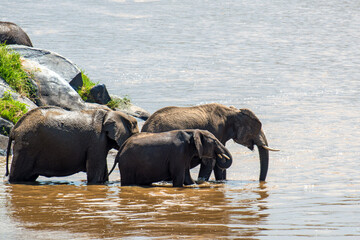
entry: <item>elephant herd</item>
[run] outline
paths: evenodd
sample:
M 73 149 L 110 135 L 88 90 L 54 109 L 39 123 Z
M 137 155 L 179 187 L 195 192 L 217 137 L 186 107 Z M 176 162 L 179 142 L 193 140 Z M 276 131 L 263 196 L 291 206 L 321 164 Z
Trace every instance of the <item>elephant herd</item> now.
M 71 175 L 80 172 L 86 172 L 88 184 L 100 184 L 107 181 L 117 163 L 120 169 L 121 185 L 149 185 L 156 181 L 171 180 L 175 188 L 195 183 L 190 174 L 190 169 L 200 165 L 198 177 L 198 182 L 208 181 L 213 171 L 216 180 L 226 180 L 226 169 L 232 165 L 232 157 L 225 145 L 228 140 L 232 139 L 237 143 L 253 150 L 255 144 L 258 148 L 260 161 L 260 181 L 265 181 L 267 174 L 269 162 L 269 151 L 278 151 L 269 147 L 259 119 L 249 109 L 239 109 L 214 103 L 191 107 L 166 107 L 157 111 L 148 118 L 139 132 L 136 119 L 120 112 L 104 108 L 76 111 L 70 111 L 54 106 L 39 107 L 30 111 L 19 120 L 10 132 L 6 160 L 6 175 L 10 183 L 33 182 L 41 175 L 47 177 Z M 0 43 L 25 45 L 32 47 L 32 43 L 26 33 L 18 25 L 8 22 L 0 22 Z M 112 169 L 108 173 L 106 157 L 111 148 L 119 149 Z M 12 162 L 10 172 L 8 167 L 12 141 L 14 141 Z
M 174 187 L 195 184 L 190 174 L 190 169 L 200 164 L 198 181 L 207 181 L 214 170 L 216 180 L 226 180 L 226 169 L 230 167 L 233 159 L 225 144 L 230 139 L 251 149 L 256 145 L 259 149 L 260 163 L 260 181 L 265 181 L 267 173 L 269 160 L 269 148 L 259 120 L 250 110 L 224 106 L 220 104 L 214 103 L 190 107 L 166 107 L 157 111 L 148 118 L 139 132 L 136 119 L 121 112 L 104 108 L 72 111 L 53 106 L 39 107 L 28 112 L 19 120 L 10 132 L 6 160 L 6 175 L 10 183 L 34 182 L 39 176 L 51 177 L 56 176 L 66 176 L 80 172 L 87 172 L 87 184 L 98 184 L 105 183 L 117 163 L 120 169 L 121 185 L 148 185 L 160 181 L 172 181 Z M 108 173 L 106 157 L 111 148 L 119 149 L 112 170 Z M 10 172 L 8 167 L 12 141 L 14 141 L 12 162 Z

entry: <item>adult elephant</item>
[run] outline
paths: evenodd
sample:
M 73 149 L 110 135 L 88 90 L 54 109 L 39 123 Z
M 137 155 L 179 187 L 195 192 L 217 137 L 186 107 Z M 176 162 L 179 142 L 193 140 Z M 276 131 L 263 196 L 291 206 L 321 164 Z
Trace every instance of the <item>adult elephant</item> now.
M 26 33 L 17 25 L 13 23 L 9 22 L 4 22 L 0 21 L 0 43 L 12 44 L 23 45 L 31 47 L 33 47 L 32 43 L 30 39 Z
M 9 176 L 8 165 L 12 140 L 14 140 L 13 155 L 9 180 L 10 183 L 35 181 L 39 175 L 48 177 L 57 176 L 67 176 L 82 171 L 87 173 L 87 180 L 89 184 L 102 183 L 108 180 L 108 174 L 106 158 L 109 150 L 113 147 L 117 149 L 132 135 L 139 132 L 136 120 L 132 117 L 120 112 L 109 110 L 99 109 L 95 109 L 76 111 L 68 111 L 58 107 L 51 106 L 49 107 L 41 107 L 31 110 L 18 121 L 10 133 L 6 161 L 6 176 Z
M 216 103 L 208 104 L 191 107 L 166 107 L 159 110 L 152 114 L 148 120 L 144 124 L 142 128 L 142 132 L 162 132 L 177 129 L 203 129 L 209 131 L 225 145 L 228 140 L 232 139 L 237 143 L 245 146 L 252 150 L 255 144 L 258 147 L 260 160 L 260 181 L 265 181 L 267 174 L 269 162 L 269 150 L 277 151 L 268 147 L 268 143 L 262 128 L 262 124 L 252 111 L 245 109 L 238 109 L 234 107 L 229 107 Z M 226 170 L 221 169 L 212 161 L 198 159 L 194 158 L 191 163 L 191 169 L 201 163 L 198 179 L 201 181 L 207 181 L 213 169 L 216 180 L 226 180 Z M 192 184 L 189 178 L 187 178 L 187 184 Z
M 159 133 L 140 133 L 130 138 L 123 144 L 116 157 L 114 165 L 110 174 L 118 161 L 119 166 L 122 186 L 131 185 L 149 185 L 154 182 L 171 179 L 174 187 L 182 187 L 185 181 L 185 175 L 190 176 L 190 163 L 193 157 L 201 157 L 216 158 L 216 164 L 220 169 L 224 169 L 230 167 L 232 163 L 232 158 L 230 153 L 225 147 L 215 136 L 208 131 L 204 130 L 177 130 Z

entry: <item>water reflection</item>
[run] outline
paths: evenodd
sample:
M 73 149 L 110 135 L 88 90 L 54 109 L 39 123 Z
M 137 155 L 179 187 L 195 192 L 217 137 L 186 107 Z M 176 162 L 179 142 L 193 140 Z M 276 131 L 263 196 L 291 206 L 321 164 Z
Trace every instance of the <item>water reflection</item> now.
M 231 236 L 243 236 L 254 237 L 258 235 L 260 230 L 257 226 L 263 225 L 266 221 L 268 216 L 266 212 L 268 194 L 265 185 L 253 182 L 240 187 L 238 182 L 231 181 L 226 184 L 220 184 L 210 183 L 204 187 L 192 188 L 152 187 L 147 188 L 139 187 L 120 187 L 118 183 L 97 186 L 77 184 L 73 185 L 62 184 L 54 185 L 47 184 L 43 185 L 6 185 L 5 191 L 8 199 L 6 207 L 9 217 L 28 230 L 45 231 L 50 231 L 63 236 L 69 233 L 84 237 L 97 238 L 114 238 L 135 236 L 168 237 L 177 237 L 181 236 L 209 238 Z

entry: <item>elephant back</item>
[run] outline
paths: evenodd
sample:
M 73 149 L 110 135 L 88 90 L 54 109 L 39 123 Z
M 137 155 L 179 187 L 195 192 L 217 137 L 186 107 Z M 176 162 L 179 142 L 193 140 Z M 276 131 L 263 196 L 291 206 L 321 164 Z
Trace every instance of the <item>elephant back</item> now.
M 37 125 L 41 122 L 44 122 L 44 116 L 41 110 L 44 109 L 54 108 L 52 107 L 47 106 L 45 107 L 40 107 L 33 109 L 29 111 L 21 117 L 11 130 L 11 135 L 14 139 L 16 135 L 21 132 L 28 132 L 35 129 Z
M 225 106 L 221 104 L 216 103 L 207 104 L 191 107 L 166 107 L 159 110 L 152 114 L 148 120 L 144 124 L 141 131 L 144 132 L 161 132 L 174 130 L 187 129 L 198 129 L 207 130 L 213 134 L 220 139 L 227 120 L 227 116 L 234 112 L 234 110 Z

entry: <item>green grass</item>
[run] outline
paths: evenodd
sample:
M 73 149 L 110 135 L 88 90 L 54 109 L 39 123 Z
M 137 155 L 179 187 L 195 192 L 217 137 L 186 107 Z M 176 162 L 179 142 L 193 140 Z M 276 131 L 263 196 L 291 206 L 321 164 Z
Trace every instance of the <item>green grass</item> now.
M 32 84 L 28 74 L 21 68 L 21 64 L 20 55 L 14 51 L 9 49 L 5 44 L 0 44 L 0 75 L 10 86 L 13 89 L 20 94 L 28 98 L 33 101 L 35 101 L 36 93 L 36 89 L 33 84 Z
M 0 115 L 1 117 L 10 121 L 15 124 L 27 111 L 26 104 L 20 102 L 13 99 L 13 98 L 9 92 L 5 92 L 2 98 L 0 98 Z
M 92 82 L 88 76 L 87 76 L 83 70 L 81 70 L 81 73 L 83 81 L 83 86 L 78 91 L 78 93 L 83 100 L 86 101 L 91 101 L 90 96 L 90 91 L 92 88 L 93 87 L 99 83 Z
M 98 84 L 98 82 L 96 83 L 90 80 L 90 79 L 85 73 L 82 69 L 81 72 L 83 81 L 83 85 L 81 89 L 78 90 L 78 93 L 83 100 L 87 102 L 93 102 L 93 101 L 90 96 L 90 91 L 94 86 Z M 127 96 L 123 97 L 125 98 L 112 98 L 106 105 L 110 108 L 114 110 L 117 108 L 127 108 L 131 102 L 130 98 Z
M 125 97 L 121 99 L 122 98 L 112 98 L 107 104 L 108 107 L 114 110 L 117 108 L 121 108 L 123 109 L 129 107 L 129 106 L 131 102 L 130 98 L 127 96 L 125 96 Z
M 24 71 L 21 64 L 20 55 L 14 51 L 10 49 L 4 44 L 0 44 L 0 76 L 8 83 L 10 87 L 23 96 L 24 96 L 35 102 L 36 96 L 36 88 L 33 84 L 30 78 L 31 74 Z M 13 99 L 10 93 L 5 92 L 2 98 L 0 98 L 0 116 L 3 118 L 15 123 L 27 112 L 26 104 L 20 102 Z M 78 92 L 78 93 L 84 101 L 91 102 L 90 95 L 90 90 L 98 83 L 92 82 L 82 69 L 83 86 Z M 112 99 L 107 105 L 109 107 L 113 109 L 118 108 L 127 108 L 130 104 L 130 98 L 126 95 L 123 99 L 119 98 Z

